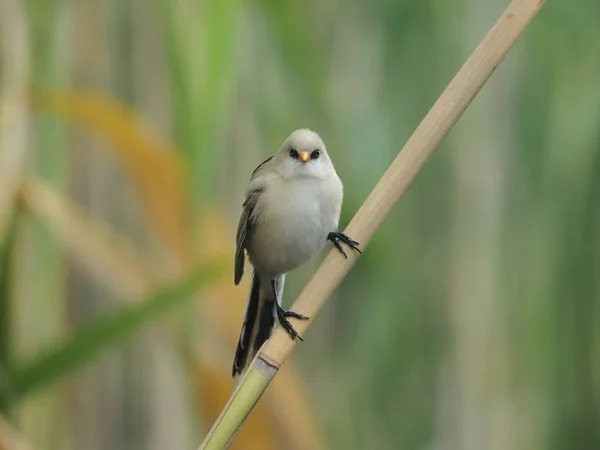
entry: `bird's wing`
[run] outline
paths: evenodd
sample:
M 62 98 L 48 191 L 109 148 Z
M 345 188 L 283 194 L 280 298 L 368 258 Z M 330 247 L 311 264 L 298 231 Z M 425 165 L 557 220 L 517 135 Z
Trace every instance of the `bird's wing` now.
M 264 173 L 264 172 L 270 168 L 272 159 L 273 159 L 273 155 L 264 161 L 256 167 L 256 168 L 252 173 L 251 178 L 251 182 L 253 180 Z
M 247 240 L 251 234 L 255 223 L 255 218 L 253 213 L 262 193 L 264 192 L 264 187 L 259 183 L 250 183 L 254 185 L 248 192 L 245 200 L 243 204 L 243 210 L 238 225 L 236 239 L 236 247 L 234 271 L 234 281 L 237 286 L 243 277 L 245 258 L 244 252 Z M 263 175 L 265 170 L 269 168 L 272 156 L 259 165 L 253 172 L 251 178 L 251 182 Z

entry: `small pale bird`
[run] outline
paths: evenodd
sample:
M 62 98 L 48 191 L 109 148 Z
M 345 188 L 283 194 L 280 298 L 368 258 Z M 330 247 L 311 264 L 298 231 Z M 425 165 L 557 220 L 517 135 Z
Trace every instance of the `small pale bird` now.
M 343 197 L 343 186 L 333 166 L 324 144 L 318 134 L 308 129 L 300 129 L 295 131 L 285 140 L 277 153 L 260 164 L 252 174 L 237 231 L 237 247 L 235 255 L 234 278 L 236 286 L 241 280 L 244 272 L 245 250 L 254 271 L 243 323 L 233 364 L 233 375 L 234 379 L 242 374 L 263 344 L 273 334 L 276 318 L 293 340 L 300 337 L 287 318 L 309 319 L 303 315 L 283 309 L 282 296 L 286 273 L 313 259 L 324 247 L 328 239 L 346 257 L 341 241 L 359 252 L 358 243 L 339 231 L 338 226 Z

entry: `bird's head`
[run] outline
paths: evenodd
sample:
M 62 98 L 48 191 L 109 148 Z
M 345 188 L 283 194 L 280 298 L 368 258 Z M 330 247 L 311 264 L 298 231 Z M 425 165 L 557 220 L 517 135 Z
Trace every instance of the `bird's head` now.
M 318 134 L 308 129 L 298 129 L 291 133 L 289 137 L 285 140 L 275 158 L 275 165 L 279 173 L 286 178 L 296 177 L 319 178 L 326 178 L 334 171 L 333 166 L 326 149 L 325 145 Z

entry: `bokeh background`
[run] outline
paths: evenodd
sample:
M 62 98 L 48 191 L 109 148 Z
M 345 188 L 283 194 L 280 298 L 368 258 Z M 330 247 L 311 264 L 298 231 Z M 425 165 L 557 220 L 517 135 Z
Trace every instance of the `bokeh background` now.
M 310 127 L 322 135 L 346 188 L 341 227 L 345 226 L 443 89 L 509 2 L 489 0 L 312 0 L 281 2 L 273 0 L 0 0 L 0 449 L 5 450 L 196 449 L 232 391 L 230 371 L 249 281 L 233 286 L 234 235 L 248 177 L 256 165 L 273 153 L 293 128 Z M 235 449 L 312 449 L 543 450 L 600 449 L 600 4 L 597 0 L 550 0 L 425 167 L 281 371 L 233 445 Z M 289 275 L 284 302 L 289 306 L 318 265 L 318 260 Z

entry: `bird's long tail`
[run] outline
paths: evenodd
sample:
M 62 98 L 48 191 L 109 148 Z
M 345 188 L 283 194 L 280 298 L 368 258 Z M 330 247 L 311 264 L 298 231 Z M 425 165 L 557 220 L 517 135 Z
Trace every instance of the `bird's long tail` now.
M 267 280 L 260 280 L 256 272 L 254 272 L 249 295 L 247 302 L 244 320 L 241 331 L 233 363 L 232 374 L 237 385 L 238 380 L 252 360 L 260 348 L 273 332 L 275 326 L 276 316 L 276 302 L 281 300 L 285 278 L 285 275 L 278 276 L 275 280 L 275 285 L 278 292 L 273 291 L 272 283 Z

